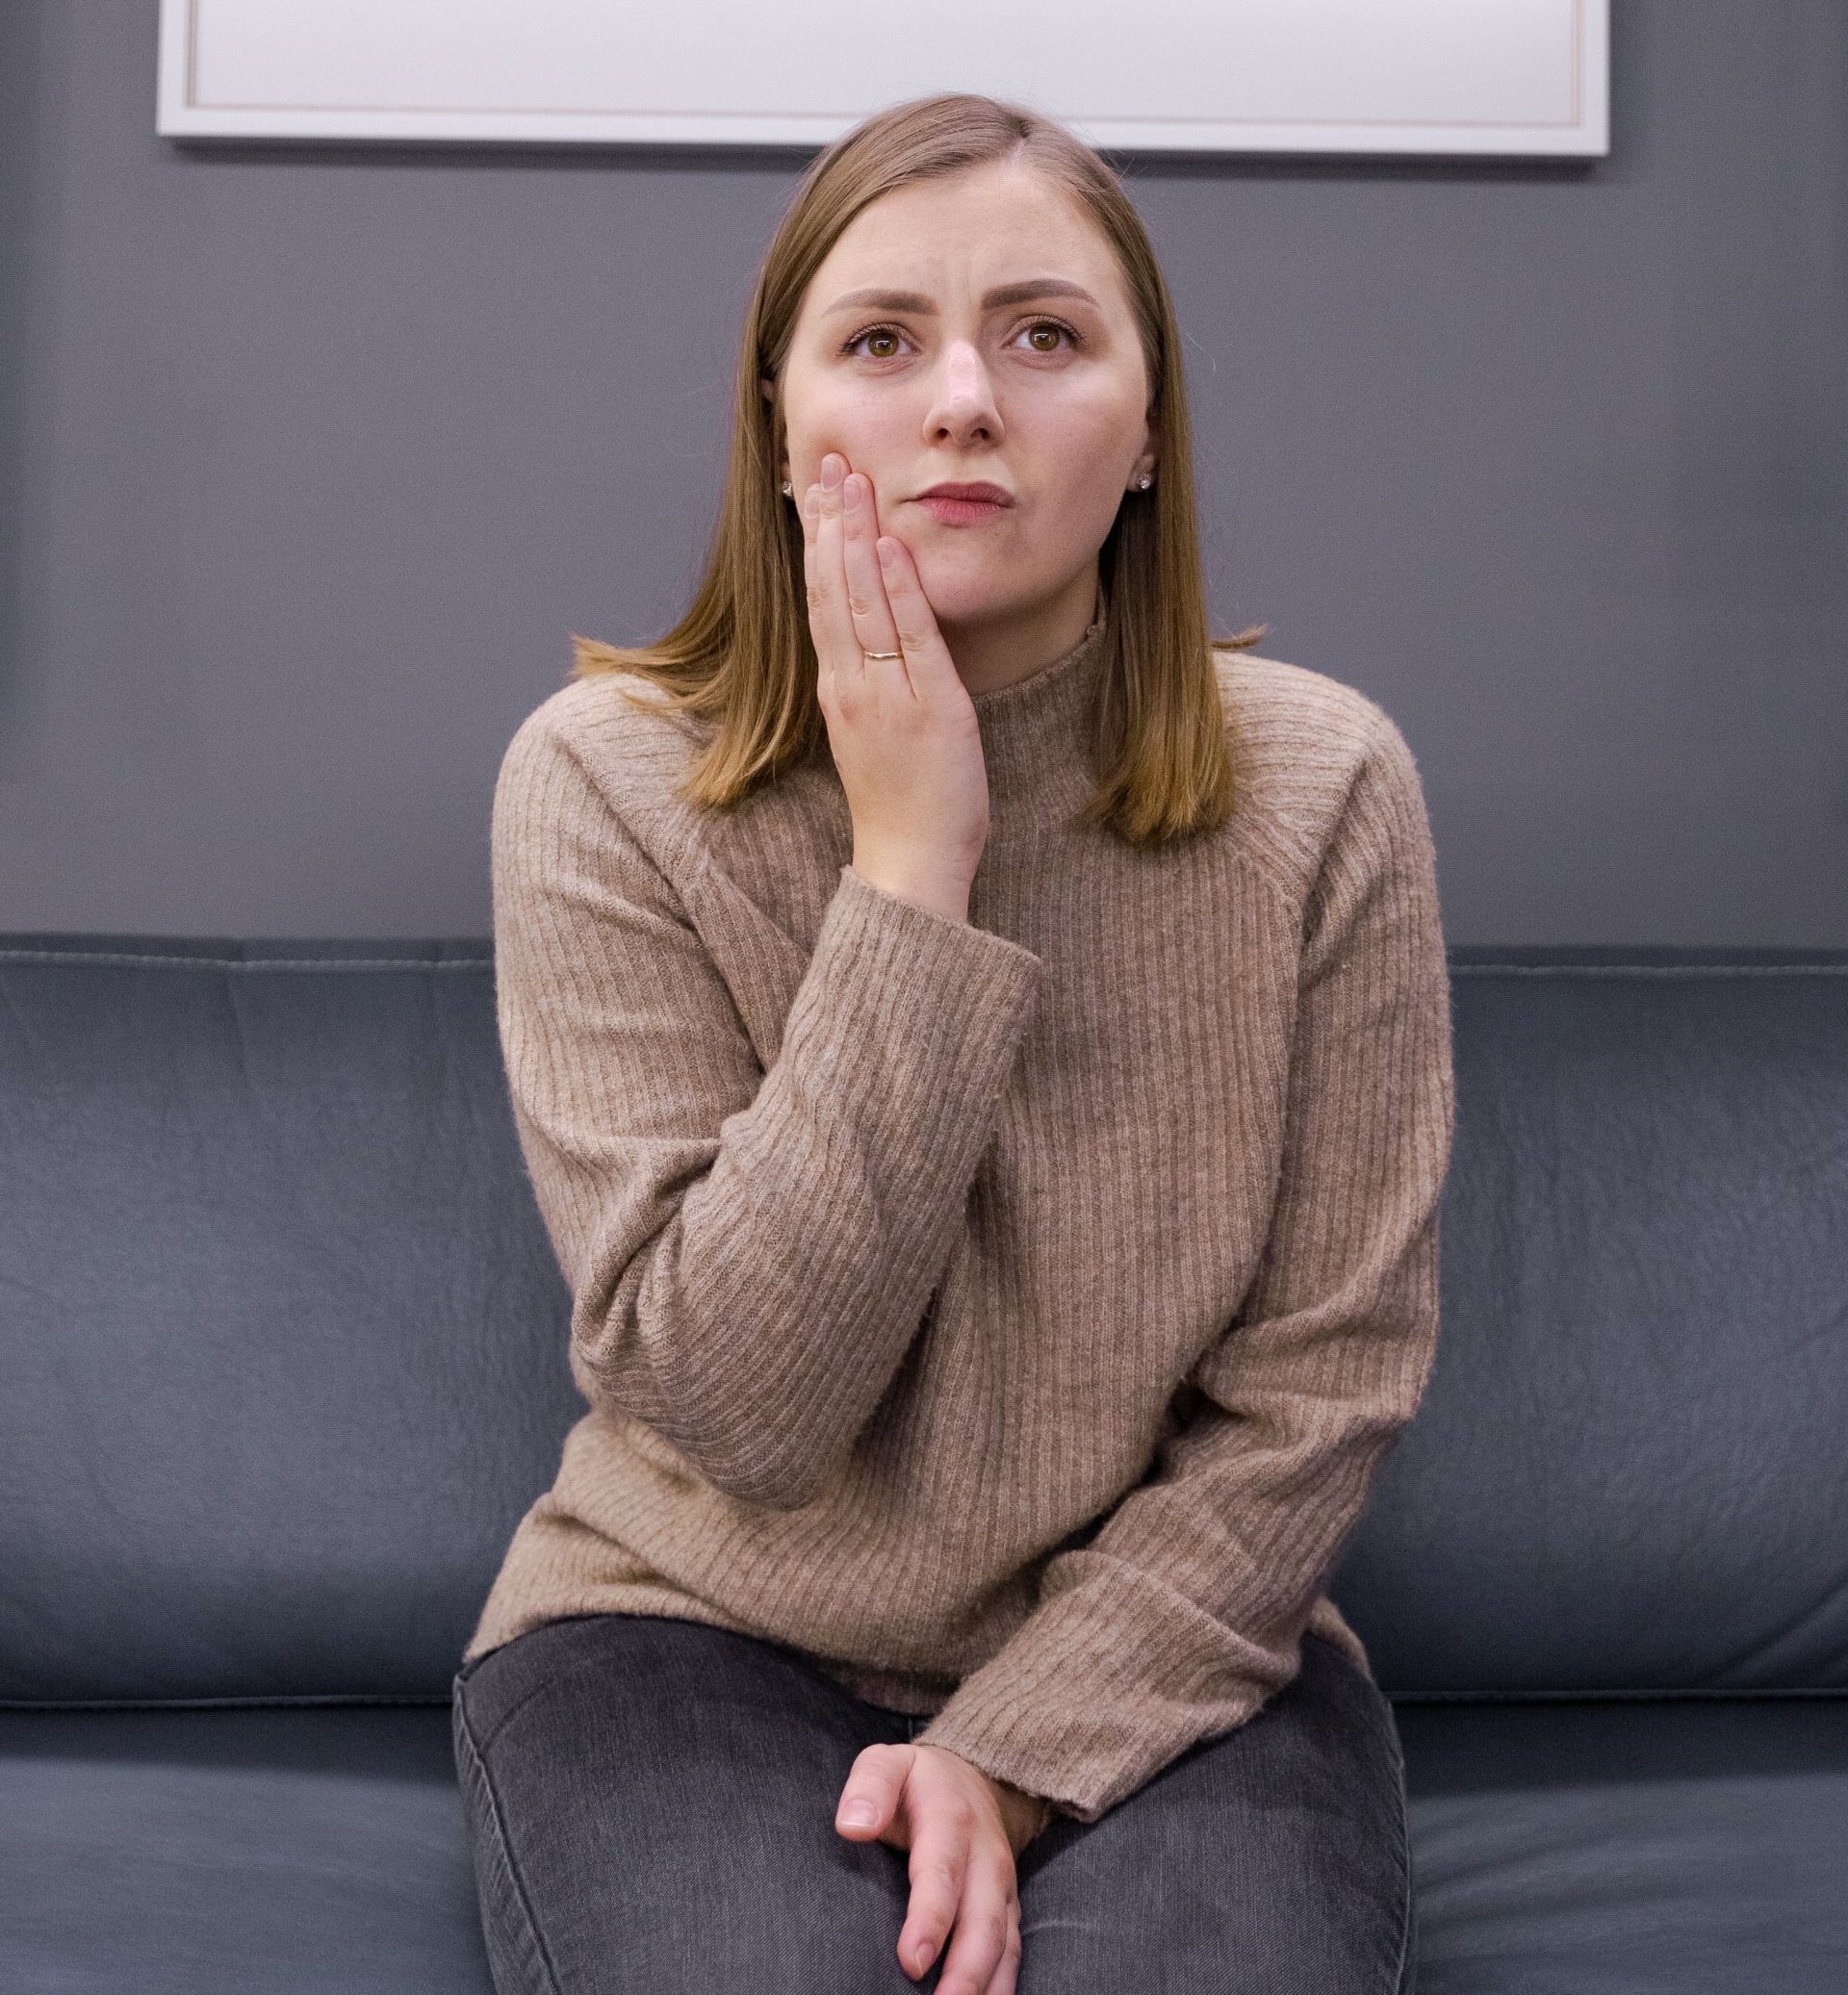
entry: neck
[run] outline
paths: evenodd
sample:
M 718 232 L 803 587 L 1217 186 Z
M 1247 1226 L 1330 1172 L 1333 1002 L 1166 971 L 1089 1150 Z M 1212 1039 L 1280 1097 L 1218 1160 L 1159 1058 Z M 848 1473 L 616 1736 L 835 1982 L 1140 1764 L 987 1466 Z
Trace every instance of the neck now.
M 1093 619 L 1100 597 L 1099 575 L 1094 560 L 1051 599 L 1015 614 L 970 623 L 938 618 L 938 626 L 961 678 L 972 697 L 999 691 L 1036 675 L 1044 666 L 1067 654 Z
M 979 724 L 989 790 L 991 845 L 1018 833 L 1056 829 L 1091 795 L 1096 780 L 1091 756 L 1095 710 L 1109 658 L 1107 606 L 1099 594 L 1092 617 L 1060 656 L 993 689 L 969 694 Z

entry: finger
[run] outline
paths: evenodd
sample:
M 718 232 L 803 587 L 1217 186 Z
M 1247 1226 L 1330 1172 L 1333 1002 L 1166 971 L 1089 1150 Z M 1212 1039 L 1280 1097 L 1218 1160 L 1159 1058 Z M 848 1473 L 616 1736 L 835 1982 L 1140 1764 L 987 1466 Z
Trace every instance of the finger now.
M 939 1806 L 926 1810 L 923 1825 L 915 1829 L 909 1865 L 911 1893 L 897 1950 L 901 1965 L 912 1976 L 921 1976 L 937 1956 L 960 1911 L 974 1824 L 968 1809 L 959 1806 Z M 949 1995 L 939 1983 L 939 1995 Z
M 842 548 L 845 596 L 861 652 L 900 651 L 892 610 L 888 603 L 875 545 L 878 535 L 876 499 L 871 480 L 864 473 L 853 473 L 843 481 Z M 900 674 L 906 670 L 903 658 L 888 661 Z
M 804 571 L 811 620 L 818 619 L 823 577 L 820 560 L 820 522 L 822 503 L 822 487 L 818 481 L 808 487 L 802 509 L 804 524 Z
M 811 598 L 811 621 L 817 628 L 817 646 L 840 683 L 852 683 L 864 675 L 864 662 L 846 595 L 842 550 L 841 486 L 830 486 L 824 474 L 817 532 L 816 569 Z M 824 456 L 824 473 L 831 463 L 844 468 L 844 459 L 832 452 Z
M 921 694 L 935 685 L 961 680 L 925 593 L 909 547 L 892 535 L 881 535 L 876 546 L 887 605 L 914 690 Z
M 863 1749 L 855 1761 L 836 1804 L 835 1825 L 840 1832 L 860 1839 L 882 1835 L 889 1824 L 909 1769 L 910 1759 L 893 1746 L 876 1745 Z M 859 1807 L 870 1809 L 870 1818 L 862 1823 L 847 1819 Z
M 1016 1896 L 1009 1908 L 1008 1933 L 1000 1960 L 992 1976 L 977 1995 L 1016 1995 L 1022 1949 L 1019 1902 Z M 952 1966 L 948 1962 L 937 1985 L 937 1995 L 942 1995 L 947 1988 L 954 1995 L 961 1984 L 951 1982 Z
M 1017 1948 L 1017 1907 L 1014 1867 L 1004 1841 L 988 1840 L 983 1846 L 985 1853 L 972 1856 L 966 1871 L 950 1948 L 937 1984 L 937 1995 L 997 1995 L 997 1978 L 1005 1970 L 1009 1977 L 999 1987 L 1011 1986 Z
M 820 487 L 817 482 L 807 489 L 801 510 L 804 524 L 803 564 L 806 600 L 809 617 L 811 635 L 816 638 L 817 659 L 821 674 L 825 677 L 831 666 L 819 638 L 818 629 L 821 606 L 818 534 L 821 499 Z
M 967 1865 L 967 1852 L 973 1827 L 962 1810 L 933 1809 L 924 1828 L 915 1834 L 908 1869 L 912 1888 L 906 1920 L 897 1946 L 902 1967 L 919 1978 L 938 1956 L 958 1915 Z
M 1022 1947 L 1019 1902 L 1016 1892 L 1010 1908 L 1009 1938 L 1002 1961 L 989 1984 L 988 1995 L 1016 1995 Z

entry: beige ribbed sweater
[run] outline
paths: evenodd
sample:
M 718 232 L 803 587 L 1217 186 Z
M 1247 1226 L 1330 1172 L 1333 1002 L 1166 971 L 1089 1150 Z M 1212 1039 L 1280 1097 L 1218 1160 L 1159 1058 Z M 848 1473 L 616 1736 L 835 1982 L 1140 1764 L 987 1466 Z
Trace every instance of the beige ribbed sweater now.
M 1085 729 L 1106 654 L 1101 620 L 1060 660 L 1013 686 L 977 696 L 992 821 L 963 923 L 885 891 L 853 870 L 849 806 L 826 755 L 724 816 L 675 799 L 696 724 L 633 710 L 608 678 L 568 681 L 523 722 L 506 752 L 493 802 L 492 857 L 499 1024 L 518 1131 L 538 1204 L 571 1289 L 570 1367 L 588 1408 L 566 1438 L 556 1480 L 519 1523 L 465 1656 L 561 1616 L 614 1610 L 693 1619 L 797 1647 L 859 1697 L 933 1719 L 917 1735 L 1091 1823 L 1194 1743 L 1240 1726 L 1296 1674 L 1305 1626 L 1369 1659 L 1322 1585 L 1429 1373 L 1438 1327 L 1438 1210 L 1453 1126 L 1450 990 L 1430 834 L 1415 759 L 1389 715 L 1356 689 L 1306 667 L 1216 651 L 1242 801 L 1223 830 L 1159 856 L 1063 823 L 1091 791 Z

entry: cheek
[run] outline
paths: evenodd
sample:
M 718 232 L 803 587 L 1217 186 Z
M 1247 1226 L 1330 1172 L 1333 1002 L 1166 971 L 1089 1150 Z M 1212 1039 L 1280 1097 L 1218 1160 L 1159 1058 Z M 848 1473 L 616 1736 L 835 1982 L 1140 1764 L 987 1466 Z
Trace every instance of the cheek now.
M 850 448 L 858 441 L 864 448 L 904 430 L 908 418 L 895 404 L 897 398 L 868 392 L 867 387 L 844 377 L 824 377 L 807 397 L 804 406 L 805 424 L 812 436 L 825 440 L 822 448 Z
M 1049 392 L 1021 407 L 1010 429 L 1036 461 L 1057 466 L 1065 478 L 1114 477 L 1118 468 L 1126 468 L 1142 446 L 1144 419 L 1139 395 L 1127 384 L 1112 376 L 1095 375 L 1086 379 L 1068 377 L 1045 383 Z
M 842 454 L 850 470 L 862 473 L 873 481 L 875 509 L 896 506 L 901 497 L 901 477 L 916 458 L 918 429 L 897 415 L 889 402 L 844 394 L 833 396 L 828 407 L 816 409 L 799 448 L 818 477 L 822 456 L 830 450 Z
M 1095 539 L 1108 530 L 1126 493 L 1127 474 L 1136 447 L 1126 440 L 1121 424 L 1115 422 L 1085 427 L 1065 425 L 1050 445 L 1034 480 L 1043 495 L 1058 495 L 1058 504 L 1041 504 L 1041 524 L 1059 538 Z

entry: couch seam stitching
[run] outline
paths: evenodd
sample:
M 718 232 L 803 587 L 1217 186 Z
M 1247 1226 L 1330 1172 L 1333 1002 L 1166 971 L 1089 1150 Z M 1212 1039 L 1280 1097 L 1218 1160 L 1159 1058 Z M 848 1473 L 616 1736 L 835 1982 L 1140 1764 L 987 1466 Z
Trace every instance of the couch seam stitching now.
M 492 955 L 446 959 L 280 958 L 219 959 L 212 957 L 118 952 L 0 949 L 0 962 L 49 965 L 141 964 L 201 969 L 250 970 L 294 969 L 324 971 L 385 970 L 461 971 L 492 966 Z M 1543 976 L 1569 978 L 1707 978 L 1809 976 L 1848 977 L 1848 963 L 1702 963 L 1681 964 L 1613 963 L 1605 964 L 1450 962 L 1450 975 L 1481 978 Z
M 444 959 L 272 958 L 221 959 L 213 957 L 94 951 L 0 950 L 0 961 L 32 964 L 152 964 L 213 969 L 279 969 L 354 970 L 359 969 L 474 970 L 489 966 L 494 959 L 487 956 Z

